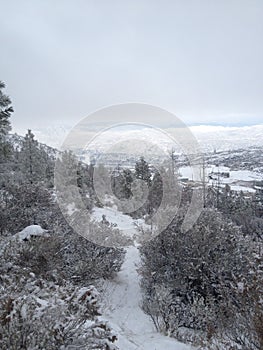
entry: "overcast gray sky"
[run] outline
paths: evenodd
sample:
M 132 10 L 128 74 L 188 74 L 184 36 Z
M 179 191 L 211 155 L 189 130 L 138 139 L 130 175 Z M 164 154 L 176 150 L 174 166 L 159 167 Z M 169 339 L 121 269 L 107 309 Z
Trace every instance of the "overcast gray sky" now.
M 11 97 L 16 111 L 11 121 L 16 128 L 44 127 L 54 123 L 63 124 L 77 123 L 80 119 L 97 109 L 113 104 L 129 102 L 141 102 L 159 106 L 174 113 L 188 124 L 204 123 L 233 124 L 256 124 L 263 122 L 263 1 L 259 0 L 191 0 L 130 0 L 125 1 L 105 0 L 62 0 L 16 0 L 1 1 L 0 24 L 0 77 L 7 85 L 6 91 Z

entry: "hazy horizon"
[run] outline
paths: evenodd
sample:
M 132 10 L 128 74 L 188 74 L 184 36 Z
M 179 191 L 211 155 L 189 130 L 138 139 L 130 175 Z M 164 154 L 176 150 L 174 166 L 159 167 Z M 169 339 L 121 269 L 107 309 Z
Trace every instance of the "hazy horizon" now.
M 1 8 L 0 39 L 2 50 L 0 60 L 0 79 L 6 83 L 6 93 L 11 97 L 15 111 L 12 117 L 13 128 L 46 128 L 54 123 L 74 125 L 90 113 L 106 106 L 130 102 L 146 103 L 164 108 L 177 116 L 187 125 L 205 124 L 236 125 L 259 124 L 263 122 L 263 48 L 262 44 L 263 28 L 263 2 L 259 0 L 251 2 L 243 0 L 224 0 L 219 2 L 203 1 L 131 1 L 72 1 L 30 0 L 23 2 L 12 0 L 3 3 Z

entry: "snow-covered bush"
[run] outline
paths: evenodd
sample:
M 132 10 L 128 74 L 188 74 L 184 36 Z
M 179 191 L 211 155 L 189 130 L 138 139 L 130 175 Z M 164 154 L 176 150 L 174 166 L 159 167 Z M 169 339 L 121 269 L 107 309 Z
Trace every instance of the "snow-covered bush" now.
M 5 294 L 1 296 L 0 335 L 0 347 L 4 350 L 16 350 L 21 349 L 36 350 L 41 349 L 60 350 L 80 348 L 89 350 L 93 349 L 104 350 L 116 349 L 114 343 L 116 339 L 116 335 L 112 332 L 108 324 L 99 318 L 98 292 L 95 287 L 91 286 L 84 288 L 76 288 L 68 284 L 64 286 L 59 286 L 53 283 L 38 279 L 32 278 L 32 273 L 31 276 L 27 281 L 22 292 L 18 293 L 15 291 L 10 295 Z
M 0 226 L 0 230 L 9 234 L 13 234 L 21 230 L 27 226 L 35 224 L 41 225 L 44 228 L 48 228 L 50 222 L 57 211 L 56 205 L 49 190 L 43 186 L 38 184 L 22 184 L 10 182 L 7 182 L 0 192 L 0 208 L 3 212 L 3 217 Z
M 82 279 L 77 279 L 72 276 L 59 255 L 55 257 L 60 243 L 52 237 L 37 237 L 26 241 L 20 240 L 18 235 L 7 240 L 6 236 L 1 240 L 0 293 L 0 349 L 8 350 L 26 349 L 30 350 L 45 349 L 58 349 L 62 350 L 75 348 L 104 350 L 117 349 L 114 345 L 116 336 L 105 321 L 100 318 L 100 309 L 99 294 L 94 286 L 89 284 L 92 278 L 96 279 L 101 277 L 102 268 L 95 270 L 93 275 Z M 93 267 L 94 268 L 96 259 L 94 255 Z
M 251 267 L 249 273 L 251 277 L 243 276 L 242 281 L 236 281 L 236 287 L 232 297 L 235 303 L 226 303 L 226 308 L 228 308 L 231 315 L 231 321 L 226 324 L 224 333 L 224 337 L 237 344 L 243 349 L 259 350 L 263 348 L 263 271 L 263 256 L 256 254 L 255 257 L 255 263 Z
M 227 221 L 215 210 L 205 209 L 192 229 L 187 232 L 181 232 L 182 217 L 179 213 L 171 225 L 160 235 L 142 246 L 141 251 L 143 264 L 141 272 L 143 277 L 142 286 L 144 293 L 143 309 L 154 318 L 160 330 L 173 335 L 177 334 L 179 328 L 190 328 L 201 331 L 217 332 L 228 328 L 240 319 L 244 309 L 242 298 L 238 298 L 238 284 L 245 280 L 247 286 L 252 286 L 253 278 L 250 271 L 257 264 L 253 254 L 256 247 L 247 239 L 243 237 L 241 231 L 231 223 Z M 256 313 L 252 312 L 249 318 L 249 323 Z
M 123 249 L 101 247 L 87 240 L 71 231 L 66 234 L 56 234 L 53 232 L 48 235 L 44 230 L 44 235 L 38 235 L 29 240 L 20 239 L 24 236 L 24 232 L 35 226 L 31 226 L 10 238 L 3 241 L 2 256 L 6 262 L 14 263 L 22 268 L 28 268 L 37 275 L 49 280 L 55 280 L 61 283 L 65 280 L 84 285 L 100 278 L 111 278 L 120 270 L 124 257 L 125 253 Z

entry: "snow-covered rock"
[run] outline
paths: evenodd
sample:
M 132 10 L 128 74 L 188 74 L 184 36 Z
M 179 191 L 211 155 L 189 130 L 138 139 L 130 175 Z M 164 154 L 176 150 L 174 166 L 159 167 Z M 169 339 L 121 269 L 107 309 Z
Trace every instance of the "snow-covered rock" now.
M 28 226 L 21 231 L 16 234 L 16 236 L 20 242 L 29 240 L 33 237 L 42 236 L 48 237 L 49 236 L 48 231 L 42 228 L 41 226 L 37 225 L 31 225 L 29 226 Z

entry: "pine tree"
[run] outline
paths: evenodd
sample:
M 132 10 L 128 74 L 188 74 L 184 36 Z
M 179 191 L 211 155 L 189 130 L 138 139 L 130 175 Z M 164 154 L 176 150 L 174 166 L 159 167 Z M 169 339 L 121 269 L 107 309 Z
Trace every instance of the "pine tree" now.
M 133 179 L 133 175 L 130 169 L 124 169 L 122 173 L 122 174 L 124 181 L 124 186 L 123 191 L 124 189 L 124 195 L 126 199 L 129 199 L 132 195 L 131 187 L 132 185 Z
M 148 185 L 149 186 L 151 182 L 151 172 L 149 166 L 149 165 L 142 156 L 138 162 L 136 162 L 135 169 L 135 174 L 137 179 L 145 180 Z
M 150 187 L 149 199 L 151 207 L 157 210 L 161 203 L 163 194 L 163 184 L 161 176 L 159 172 L 157 171 L 156 171 L 153 177 L 152 184 L 151 189 Z
M 20 154 L 20 158 L 21 170 L 27 182 L 32 184 L 32 183 L 46 180 L 48 166 L 49 158 L 43 148 L 39 145 L 38 141 L 34 139 L 34 134 L 29 129 L 22 143 L 22 146 Z
M 11 104 L 11 102 L 10 98 L 2 92 L 2 88 L 3 90 L 5 88 L 5 84 L 1 81 L 0 82 L 0 163 L 4 162 L 10 151 L 10 146 L 8 142 L 7 141 L 7 135 L 8 133 L 11 129 L 11 125 L 9 119 L 13 111 L 13 107 L 9 105 Z
M 121 171 L 119 170 L 121 169 L 117 169 L 112 175 L 112 187 L 115 195 L 120 199 L 127 199 L 131 198 L 132 194 L 132 190 L 131 190 L 134 177 L 130 169 L 125 169 Z

